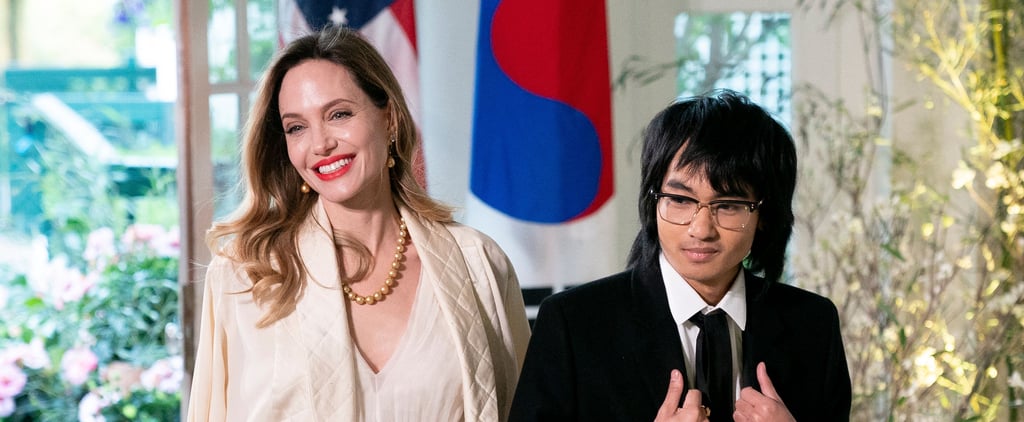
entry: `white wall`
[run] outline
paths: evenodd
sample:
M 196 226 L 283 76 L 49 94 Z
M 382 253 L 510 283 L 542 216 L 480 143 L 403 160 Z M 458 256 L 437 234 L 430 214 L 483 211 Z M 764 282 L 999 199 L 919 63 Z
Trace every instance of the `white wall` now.
M 479 11 L 479 1 L 418 0 L 416 4 L 418 41 L 421 72 L 422 120 L 422 132 L 425 142 L 430 146 L 425 152 L 427 167 L 428 189 L 433 196 L 457 207 L 464 207 L 469 187 L 468 182 L 473 109 L 477 26 Z M 456 217 L 462 218 L 461 211 Z

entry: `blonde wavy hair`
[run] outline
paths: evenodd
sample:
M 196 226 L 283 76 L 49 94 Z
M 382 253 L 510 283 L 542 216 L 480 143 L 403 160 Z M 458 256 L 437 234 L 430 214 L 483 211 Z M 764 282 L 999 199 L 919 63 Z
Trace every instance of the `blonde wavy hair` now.
M 266 327 L 290 314 L 304 293 L 307 270 L 298 250 L 298 232 L 319 197 L 314 191 L 304 194 L 300 190 L 303 180 L 289 161 L 278 102 L 280 88 L 285 74 L 300 63 L 311 60 L 326 60 L 345 67 L 375 105 L 388 113 L 395 138 L 392 154 L 396 164 L 389 171 L 390 192 L 396 204 L 406 206 L 423 219 L 440 222 L 452 222 L 452 210 L 429 197 L 414 175 L 413 160 L 418 144 L 418 134 L 399 84 L 389 67 L 374 47 L 355 31 L 341 27 L 329 27 L 293 41 L 277 54 L 258 84 L 258 90 L 244 130 L 241 163 L 245 196 L 240 206 L 225 220 L 215 223 L 207 233 L 207 243 L 213 252 L 236 262 L 252 282 L 252 287 L 239 293 L 251 292 L 256 303 L 266 310 L 256 326 Z M 350 239 L 343 239 L 336 244 L 357 244 L 354 249 L 362 261 L 367 261 L 368 249 Z

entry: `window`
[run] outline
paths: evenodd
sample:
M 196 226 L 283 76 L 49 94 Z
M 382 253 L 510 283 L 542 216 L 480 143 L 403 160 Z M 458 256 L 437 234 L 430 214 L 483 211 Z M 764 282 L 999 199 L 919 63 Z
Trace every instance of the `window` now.
M 0 420 L 75 420 L 79 417 L 122 414 L 123 409 L 134 408 L 142 419 L 169 420 L 179 413 L 175 375 L 181 375 L 181 333 L 178 309 L 179 229 L 175 108 L 177 97 L 177 64 L 172 0 L 132 0 L 97 2 L 5 0 L 0 17 L 11 24 L 0 38 L 6 48 L 0 51 L 0 309 L 0 355 L 15 358 L 0 362 L 5 378 L 17 380 L 0 395 Z M 104 389 L 112 389 L 115 377 L 133 390 L 106 404 L 82 410 L 79 403 L 96 402 Z M 173 378 L 166 385 L 146 384 L 159 372 Z
M 680 13 L 675 20 L 676 56 L 680 65 L 676 76 L 678 92 L 683 96 L 697 95 L 713 88 L 728 88 L 744 93 L 786 122 L 790 122 L 792 87 L 792 78 L 790 17 L 788 13 L 736 12 L 732 13 Z
M 277 47 L 275 0 L 211 0 L 207 2 L 179 1 L 179 25 L 185 64 L 181 67 L 188 73 L 182 77 L 189 82 L 183 89 L 183 122 L 181 165 L 178 171 L 180 177 L 182 221 L 186 242 L 182 244 L 182 285 L 181 312 L 184 347 L 184 366 L 189 373 L 194 364 L 195 337 L 198 333 L 198 309 L 202 299 L 203 264 L 210 262 L 210 254 L 205 242 L 205 233 L 214 220 L 227 214 L 238 204 L 240 192 L 235 189 L 240 181 L 239 165 L 240 138 L 255 83 Z M 183 394 L 188 394 L 188 384 Z

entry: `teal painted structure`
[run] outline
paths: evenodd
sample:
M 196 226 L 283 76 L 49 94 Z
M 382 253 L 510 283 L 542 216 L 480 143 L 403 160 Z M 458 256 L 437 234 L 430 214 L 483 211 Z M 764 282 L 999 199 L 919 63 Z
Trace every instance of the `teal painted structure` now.
M 152 151 L 174 151 L 174 104 L 170 102 L 154 102 L 145 97 L 145 89 L 156 83 L 156 69 L 137 66 L 132 60 L 124 66 L 115 68 L 4 68 L 0 82 L 0 117 L 6 132 L 0 135 L 0 170 L 7 174 L 0 177 L 0 215 L 11 225 L 31 224 L 42 211 L 40 182 L 53 164 L 44 159 L 44 149 L 49 149 L 86 157 L 90 162 L 101 166 L 112 182 L 108 188 L 110 194 L 131 197 L 148 194 L 155 178 L 174 178 L 177 157 L 172 154 L 156 154 Z

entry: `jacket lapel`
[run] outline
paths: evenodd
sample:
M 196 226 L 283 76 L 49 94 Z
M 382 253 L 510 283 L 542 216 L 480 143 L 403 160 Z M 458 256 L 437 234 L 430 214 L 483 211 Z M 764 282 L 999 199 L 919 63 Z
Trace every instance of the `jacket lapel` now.
M 650 397 L 660 405 L 667 390 L 670 370 L 678 368 L 683 374 L 686 385 L 690 385 L 689 379 L 690 375 L 686 373 L 681 343 L 675 323 L 672 317 L 659 268 L 632 271 L 630 284 L 634 319 L 634 329 L 629 331 L 636 334 L 634 358 L 644 380 Z M 751 386 L 760 389 L 756 376 L 756 367 L 782 338 L 783 326 L 777 312 L 771 309 L 767 299 L 770 286 L 764 279 L 747 272 L 745 276 L 747 292 L 747 326 L 743 333 L 741 387 Z
M 745 275 L 747 291 L 747 326 L 743 333 L 743 362 L 740 382 L 742 387 L 751 386 L 760 390 L 756 374 L 756 367 L 759 362 L 765 360 L 765 355 L 776 348 L 772 347 L 779 342 L 783 333 L 783 326 L 778 313 L 770 308 L 770 304 L 767 299 L 771 285 L 762 278 L 754 275 L 748 271 Z
M 421 262 L 421 278 L 432 285 L 460 357 L 463 370 L 463 391 L 465 404 L 466 420 L 499 420 L 498 406 L 492 388 L 496 383 L 493 364 L 476 291 L 461 248 L 449 230 L 440 224 L 421 220 L 402 207 L 401 212 L 406 221 L 410 236 L 416 246 Z
M 299 250 L 306 266 L 307 276 L 305 290 L 295 311 L 275 326 L 282 338 L 278 343 L 280 348 L 291 352 L 278 354 L 278 359 L 291 359 L 286 365 L 294 365 L 298 362 L 305 362 L 308 382 L 303 386 L 294 386 L 296 394 L 292 396 L 291 404 L 301 405 L 295 398 L 309 392 L 314 415 L 325 416 L 327 420 L 343 419 L 354 420 L 357 415 L 353 392 L 358 391 L 358 378 L 355 367 L 355 347 L 352 341 L 347 316 L 347 303 L 342 299 L 333 236 L 323 205 L 318 200 L 311 217 L 307 219 L 300 232 L 298 242 Z M 288 415 L 287 411 L 282 411 L 281 415 Z M 301 409 L 308 414 L 310 409 Z
M 630 284 L 635 328 L 629 331 L 636 334 L 634 359 L 646 383 L 650 400 L 659 405 L 663 401 L 669 383 L 670 371 L 678 368 L 686 381 L 687 377 L 683 357 L 682 345 L 668 303 L 660 268 L 656 267 L 644 270 L 635 270 L 631 273 L 632 279 Z

